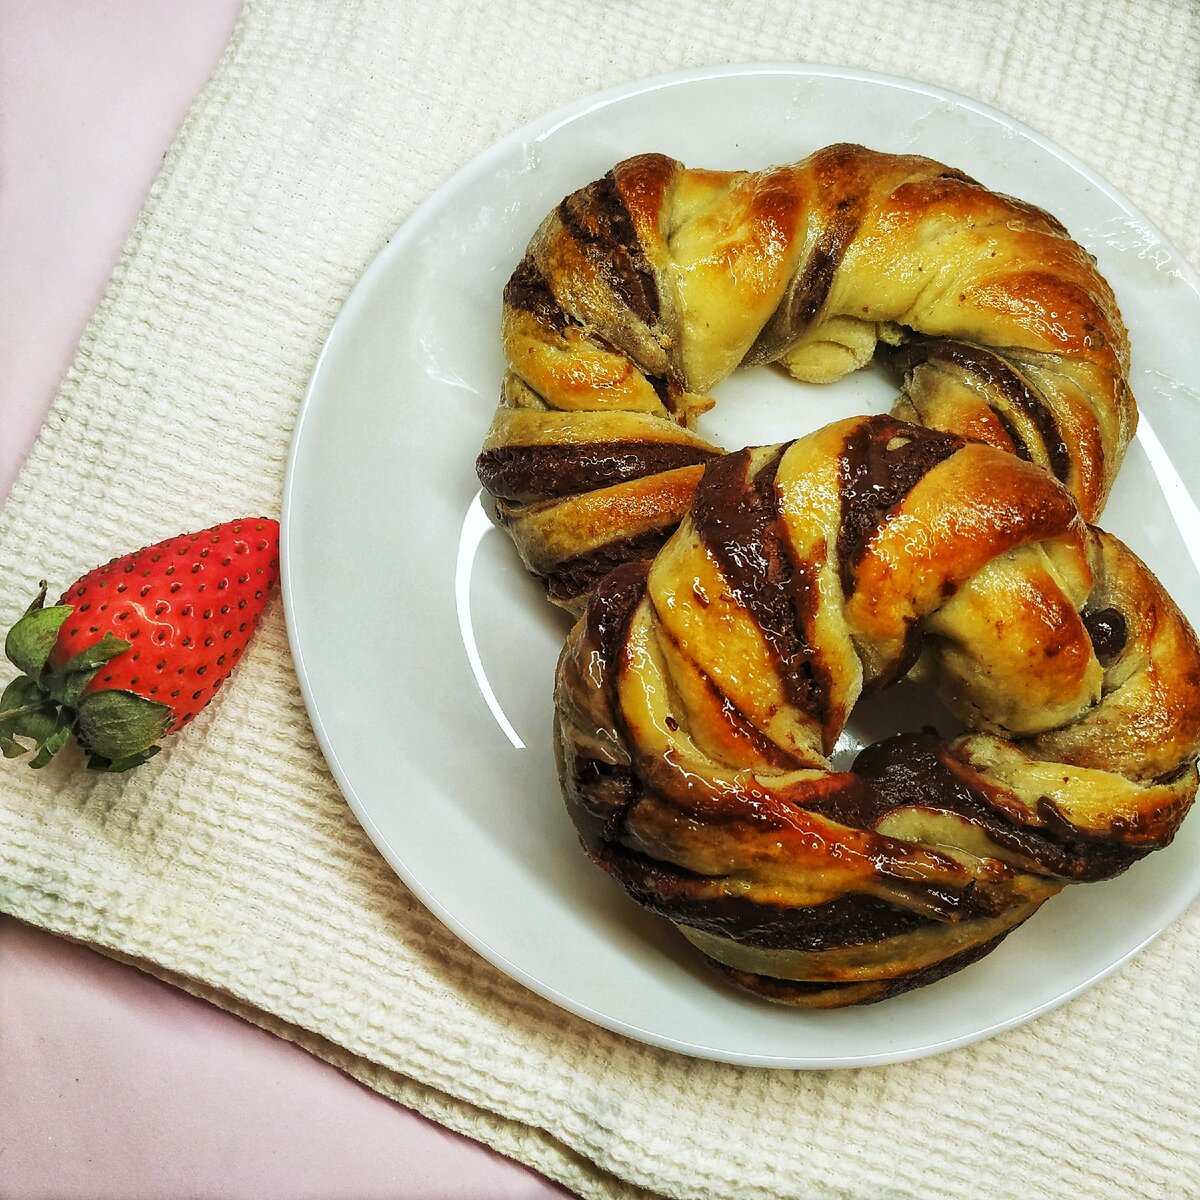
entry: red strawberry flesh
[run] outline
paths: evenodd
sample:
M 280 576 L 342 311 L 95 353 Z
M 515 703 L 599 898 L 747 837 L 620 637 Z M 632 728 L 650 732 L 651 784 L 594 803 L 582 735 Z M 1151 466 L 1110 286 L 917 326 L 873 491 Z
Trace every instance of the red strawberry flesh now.
M 93 677 L 86 691 L 124 690 L 168 706 L 174 718 L 172 732 L 187 724 L 211 700 L 241 656 L 278 578 L 278 523 L 268 518 L 250 518 L 222 524 L 201 532 L 178 536 L 119 558 L 84 575 L 63 594 L 60 603 L 74 608 L 62 625 L 48 663 L 55 669 L 109 633 L 129 643 L 131 648 L 109 660 Z

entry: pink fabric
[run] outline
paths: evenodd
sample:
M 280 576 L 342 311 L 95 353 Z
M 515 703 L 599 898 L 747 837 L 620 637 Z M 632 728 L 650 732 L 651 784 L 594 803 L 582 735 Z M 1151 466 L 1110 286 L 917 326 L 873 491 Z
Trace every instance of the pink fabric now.
M 567 1195 L 557 1186 L 391 1103 L 292 1046 L 139 972 L 0 916 L 0 1196 L 12 1200 L 124 1197 L 219 1197 L 426 1200 L 476 1197 L 521 1200 Z M 236 19 L 238 0 L 0 0 L 0 498 L 7 496 L 176 128 L 213 67 Z

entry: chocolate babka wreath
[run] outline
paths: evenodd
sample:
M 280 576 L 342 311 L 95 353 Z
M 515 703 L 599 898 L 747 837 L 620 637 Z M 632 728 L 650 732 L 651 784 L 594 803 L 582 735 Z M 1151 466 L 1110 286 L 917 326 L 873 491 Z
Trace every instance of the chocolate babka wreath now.
M 690 169 L 657 153 L 631 158 L 563 201 L 543 222 L 504 292 L 503 338 L 510 370 L 477 469 L 526 565 L 578 619 L 558 662 L 554 734 L 563 794 L 587 854 L 644 906 L 667 919 L 734 982 L 770 1000 L 821 1008 L 879 1000 L 942 977 L 981 957 L 1067 884 L 1107 879 L 1171 840 L 1196 794 L 1200 722 L 1200 644 L 1153 574 L 1118 540 L 1088 524 L 1099 516 L 1136 424 L 1125 330 L 1110 287 L 1055 218 L 931 160 L 838 144 L 795 164 L 752 173 Z M 802 381 L 832 381 L 880 356 L 903 380 L 892 414 L 843 420 L 788 444 L 724 452 L 691 431 L 713 385 L 742 364 L 776 363 Z M 834 770 L 829 757 L 857 701 L 909 675 L 928 679 L 968 732 L 948 743 L 930 732 L 902 733 L 862 750 L 850 771 Z

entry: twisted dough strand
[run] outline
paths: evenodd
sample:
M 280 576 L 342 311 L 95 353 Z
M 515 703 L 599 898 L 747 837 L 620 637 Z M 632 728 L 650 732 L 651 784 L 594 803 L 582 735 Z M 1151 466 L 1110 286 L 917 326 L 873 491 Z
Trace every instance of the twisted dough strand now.
M 1108 878 L 1172 838 L 1196 791 L 1200 724 L 1200 644 L 1158 582 L 1119 541 L 1082 523 L 1070 493 L 1045 471 L 995 448 L 883 416 L 842 421 L 788 445 L 740 451 L 710 464 L 677 533 L 651 563 L 626 564 L 602 580 L 562 653 L 556 683 L 556 746 L 567 803 L 588 853 L 646 906 L 676 922 L 685 936 L 747 988 L 788 1003 L 830 1006 L 883 998 L 961 967 L 987 951 L 1067 882 Z M 929 734 L 903 735 L 863 751 L 851 772 L 833 771 L 827 757 L 858 698 L 902 676 L 915 662 L 971 731 L 948 747 Z
M 579 613 L 590 589 L 612 566 L 654 553 L 682 518 L 705 463 L 720 451 L 689 431 L 709 389 L 740 365 L 775 362 L 801 380 L 830 381 L 869 362 L 878 345 L 904 378 L 894 415 L 996 445 L 1046 469 L 1067 485 L 1088 521 L 1099 515 L 1137 420 L 1127 382 L 1128 344 L 1111 291 L 1087 254 L 1052 217 L 1028 204 L 990 192 L 966 176 L 931 160 L 838 144 L 793 165 L 753 173 L 693 170 L 657 153 L 631 158 L 563 201 L 544 221 L 504 292 L 504 344 L 509 366 L 501 402 L 477 466 L 529 569 L 545 580 L 552 599 Z
M 1153 575 L 1121 543 L 1087 524 L 1101 511 L 1136 424 L 1125 331 L 1108 285 L 1054 217 L 931 160 L 839 145 L 792 165 L 753 173 L 692 170 L 659 154 L 632 158 L 563 201 L 542 223 L 504 293 L 504 344 L 510 370 L 477 468 L 522 556 L 556 602 L 580 614 L 560 660 L 556 683 L 556 750 L 566 803 L 590 856 L 745 988 L 786 1003 L 828 1007 L 876 1000 L 936 979 L 980 957 L 1067 883 L 1108 878 L 1172 839 L 1196 792 L 1200 730 L 1200 645 Z M 830 382 L 879 355 L 903 381 L 892 415 L 841 422 L 791 444 L 725 453 L 691 431 L 712 387 L 741 364 L 776 363 L 801 380 Z M 831 769 L 830 755 L 857 700 L 911 673 L 929 677 L 968 731 L 948 746 L 930 733 L 900 735 L 862 751 L 850 772 Z

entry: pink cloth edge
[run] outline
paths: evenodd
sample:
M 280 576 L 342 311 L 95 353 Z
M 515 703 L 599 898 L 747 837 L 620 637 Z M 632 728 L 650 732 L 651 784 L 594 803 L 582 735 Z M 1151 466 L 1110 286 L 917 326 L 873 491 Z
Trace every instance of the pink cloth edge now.
M 0 915 L 0 1193 L 14 1200 L 101 1196 L 408 1197 L 533 1197 L 566 1195 L 557 1185 L 377 1095 L 290 1044 L 127 966 Z M 83 8 L 66 0 L 4 0 L 0 13 L 0 274 L 9 284 L 0 294 L 0 498 L 6 497 L 41 425 L 176 129 L 215 65 L 235 23 L 241 0 L 97 0 Z

